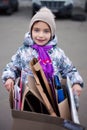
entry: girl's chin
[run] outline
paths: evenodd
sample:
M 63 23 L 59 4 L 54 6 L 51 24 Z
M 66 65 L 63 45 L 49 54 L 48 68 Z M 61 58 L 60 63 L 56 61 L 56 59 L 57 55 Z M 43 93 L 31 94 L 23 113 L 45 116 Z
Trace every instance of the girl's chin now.
M 47 43 L 38 42 L 35 44 L 42 46 L 46 44 Z

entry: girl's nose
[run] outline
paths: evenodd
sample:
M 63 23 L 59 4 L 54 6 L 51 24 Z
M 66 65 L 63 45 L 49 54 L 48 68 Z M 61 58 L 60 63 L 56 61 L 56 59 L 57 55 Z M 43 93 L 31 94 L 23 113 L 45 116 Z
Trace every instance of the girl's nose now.
M 43 37 L 43 33 L 42 30 L 39 34 L 39 37 Z

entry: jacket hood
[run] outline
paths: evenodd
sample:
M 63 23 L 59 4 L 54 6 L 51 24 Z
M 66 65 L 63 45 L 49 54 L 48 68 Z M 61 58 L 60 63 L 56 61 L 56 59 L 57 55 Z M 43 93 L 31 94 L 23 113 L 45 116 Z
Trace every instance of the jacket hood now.
M 23 42 L 24 46 L 30 46 L 34 44 L 34 41 L 33 41 L 29 32 L 28 31 L 25 35 L 24 40 Z M 54 38 L 52 40 L 47 43 L 47 45 L 49 45 L 56 46 L 58 42 L 57 37 L 55 35 Z

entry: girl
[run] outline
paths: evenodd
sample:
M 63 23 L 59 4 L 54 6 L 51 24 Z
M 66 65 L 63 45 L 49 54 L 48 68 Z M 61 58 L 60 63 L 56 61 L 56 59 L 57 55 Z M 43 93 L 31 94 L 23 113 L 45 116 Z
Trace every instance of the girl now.
M 9 92 L 12 86 L 13 88 L 16 78 L 20 76 L 21 72 L 22 74 L 22 81 L 24 82 L 28 81 L 27 80 L 28 75 L 33 75 L 33 74 L 29 65 L 30 61 L 34 58 L 36 58 L 38 59 L 47 78 L 50 77 L 54 77 L 52 76 L 61 74 L 62 78 L 66 78 L 68 75 L 70 79 L 72 86 L 72 90 L 77 92 L 78 95 L 80 95 L 82 90 L 83 84 L 83 80 L 79 73 L 67 56 L 65 55 L 64 51 L 57 47 L 56 28 L 54 16 L 50 10 L 48 8 L 44 7 L 43 7 L 34 15 L 30 22 L 29 31 L 25 36 L 25 38 L 23 44 L 17 51 L 13 56 L 10 63 L 9 62 L 3 72 L 2 76 L 3 84 Z

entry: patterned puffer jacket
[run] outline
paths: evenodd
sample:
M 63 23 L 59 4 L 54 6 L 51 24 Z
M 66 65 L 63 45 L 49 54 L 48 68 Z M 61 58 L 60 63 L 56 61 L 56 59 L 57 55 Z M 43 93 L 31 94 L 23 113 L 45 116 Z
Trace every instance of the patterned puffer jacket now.
M 38 58 L 38 54 L 36 50 L 30 47 L 34 44 L 34 43 L 29 33 L 29 32 L 25 34 L 25 36 L 23 44 L 12 57 L 11 60 L 11 62 L 7 64 L 4 70 L 3 69 L 2 80 L 4 84 L 5 82 L 8 78 L 12 78 L 15 82 L 15 79 L 21 75 L 22 77 L 22 81 L 24 82 L 26 81 L 27 83 L 27 79 L 28 75 L 32 75 L 33 77 L 33 74 L 31 70 L 30 65 L 29 65 L 31 60 L 34 58 Z M 48 51 L 48 53 L 52 61 L 53 66 L 54 70 L 54 74 L 60 75 L 63 77 L 61 78 L 66 78 L 66 76 L 70 76 L 69 77 L 71 81 L 72 85 L 76 83 L 80 84 L 83 88 L 83 80 L 79 73 L 75 67 L 69 59 L 65 54 L 63 50 L 58 47 L 57 46 L 58 41 L 57 40 L 56 35 L 52 40 L 47 43 L 47 45 L 52 45 L 53 47 L 52 49 Z

